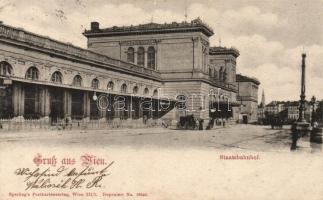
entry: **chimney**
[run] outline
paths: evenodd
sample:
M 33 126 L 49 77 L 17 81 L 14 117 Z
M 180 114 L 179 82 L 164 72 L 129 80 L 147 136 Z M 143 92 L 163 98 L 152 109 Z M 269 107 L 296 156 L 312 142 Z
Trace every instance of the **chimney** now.
M 91 22 L 91 31 L 98 31 L 99 29 L 99 23 L 97 22 Z

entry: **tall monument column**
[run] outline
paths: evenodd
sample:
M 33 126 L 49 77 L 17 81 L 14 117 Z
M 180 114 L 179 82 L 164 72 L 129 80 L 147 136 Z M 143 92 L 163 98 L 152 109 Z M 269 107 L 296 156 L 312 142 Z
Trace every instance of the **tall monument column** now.
M 302 69 L 301 82 L 301 92 L 300 99 L 301 97 L 300 102 L 299 113 L 299 117 L 298 121 L 301 122 L 306 122 L 304 114 L 305 114 L 305 96 L 306 98 L 305 93 L 305 61 L 306 55 L 304 52 L 302 55 L 302 67 L 301 65 Z
M 311 129 L 310 123 L 306 122 L 306 120 L 304 116 L 305 110 L 305 66 L 305 62 L 306 54 L 304 53 L 302 54 L 301 79 L 301 93 L 300 97 L 299 116 L 298 121 L 293 124 L 292 129 L 292 140 L 291 149 L 292 151 L 297 149 L 297 140 L 301 137 L 309 133 Z

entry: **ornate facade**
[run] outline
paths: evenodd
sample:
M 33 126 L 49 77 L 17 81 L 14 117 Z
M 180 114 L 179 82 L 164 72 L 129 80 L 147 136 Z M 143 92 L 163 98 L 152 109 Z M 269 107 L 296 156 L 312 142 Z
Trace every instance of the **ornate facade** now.
M 109 121 L 114 119 L 145 123 L 147 119 L 157 120 L 162 118 L 170 123 L 178 120 L 180 116 L 192 114 L 207 121 L 213 117 L 237 118 L 237 86 L 235 78 L 236 68 L 236 59 L 239 55 L 238 51 L 232 48 L 209 47 L 209 37 L 213 35 L 213 30 L 197 18 L 190 22 L 163 24 L 152 23 L 143 25 L 100 29 L 98 22 L 91 22 L 91 30 L 85 30 L 84 35 L 88 40 L 88 48 L 84 49 L 29 32 L 22 29 L 0 23 L 0 85 L 0 119 L 7 118 L 19 120 L 30 119 L 39 119 L 50 123 L 54 123 L 63 119 L 88 121 L 93 120 Z M 103 95 L 107 96 L 104 109 L 99 109 L 101 102 L 98 98 Z M 178 103 L 185 101 L 185 109 L 178 109 Z M 122 101 L 124 110 L 117 109 Z M 146 106 L 152 109 L 142 109 Z M 161 98 L 168 100 L 163 102 Z

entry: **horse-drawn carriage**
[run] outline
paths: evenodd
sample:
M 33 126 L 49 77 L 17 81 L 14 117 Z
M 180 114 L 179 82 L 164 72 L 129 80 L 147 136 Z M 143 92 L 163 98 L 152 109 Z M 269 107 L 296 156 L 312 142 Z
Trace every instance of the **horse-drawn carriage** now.
M 277 129 L 282 129 L 283 125 L 283 118 L 282 120 L 279 116 L 275 116 L 270 119 L 270 124 L 272 129 L 279 128 Z
M 193 130 L 197 129 L 198 125 L 197 120 L 194 116 L 195 115 L 189 115 L 185 116 L 181 116 L 179 121 L 177 125 L 177 127 L 178 129 Z

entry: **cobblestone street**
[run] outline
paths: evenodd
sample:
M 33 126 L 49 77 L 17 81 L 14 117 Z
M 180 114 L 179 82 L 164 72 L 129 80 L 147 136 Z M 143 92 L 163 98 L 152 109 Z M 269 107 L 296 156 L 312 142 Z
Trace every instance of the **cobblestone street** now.
M 124 146 L 138 148 L 156 147 L 169 148 L 200 148 L 223 149 L 240 149 L 263 152 L 270 151 L 289 151 L 291 142 L 290 135 L 290 126 L 285 126 L 280 130 L 273 130 L 268 126 L 242 125 L 235 125 L 227 127 L 201 131 L 161 129 L 163 128 L 137 129 L 101 130 L 72 131 L 22 132 L 1 133 L 0 138 L 1 142 L 8 142 L 8 144 L 14 144 L 16 143 L 28 145 L 41 144 L 48 146 L 54 145 L 83 146 Z M 299 143 L 301 151 L 309 151 L 309 145 L 308 138 L 304 138 Z
M 103 180 L 104 187 L 97 190 L 96 195 L 101 199 L 108 199 L 102 196 L 102 191 L 108 194 L 134 192 L 141 192 L 147 195 L 146 199 L 158 200 L 171 199 L 239 199 L 243 196 L 247 199 L 286 199 L 286 193 L 289 199 L 298 199 L 300 193 L 314 200 L 320 200 L 323 194 L 320 188 L 323 178 L 323 170 L 322 153 L 311 153 L 308 139 L 304 138 L 299 143 L 300 149 L 296 152 L 290 152 L 289 127 L 285 127 L 281 130 L 272 130 L 267 126 L 236 125 L 207 131 L 185 131 L 156 128 L 146 129 L 136 129 L 72 131 L 25 132 L 13 133 L 0 133 L 0 155 L 1 159 L 0 170 L 4 172 L 0 184 L 4 185 L 3 191 L 11 191 L 10 188 L 21 188 L 21 192 L 25 191 L 20 177 L 11 178 L 16 167 L 34 166 L 32 161 L 35 155 L 41 154 L 50 157 L 54 156 L 58 158 L 69 157 L 78 159 L 82 154 L 88 154 L 103 158 L 114 163 L 110 170 L 110 175 Z M 220 156 L 236 156 L 234 155 L 245 156 L 253 155 L 260 158 L 256 160 L 223 160 Z M 0 196 L 8 196 L 8 194 L 2 194 L 0 189 Z M 139 198 L 122 198 L 125 199 L 143 199 Z M 229 193 L 231 198 L 226 198 Z M 77 199 L 89 199 L 88 197 Z

